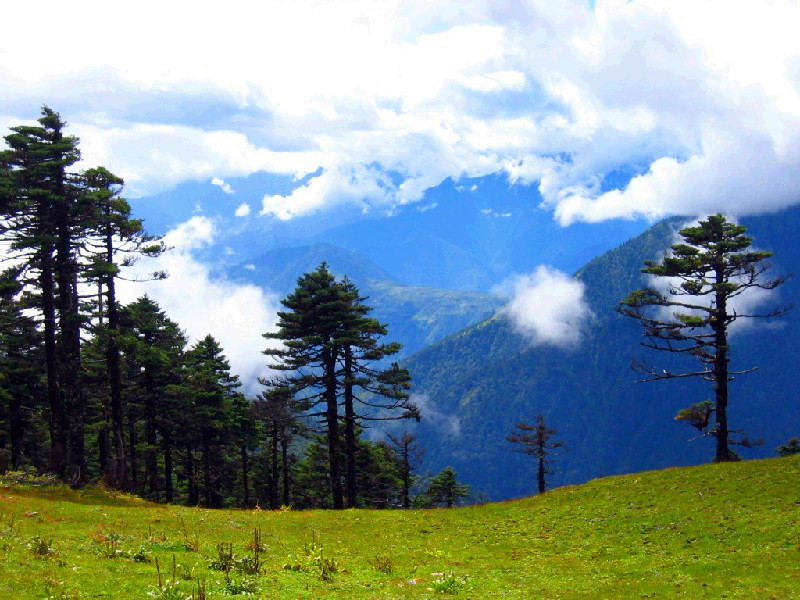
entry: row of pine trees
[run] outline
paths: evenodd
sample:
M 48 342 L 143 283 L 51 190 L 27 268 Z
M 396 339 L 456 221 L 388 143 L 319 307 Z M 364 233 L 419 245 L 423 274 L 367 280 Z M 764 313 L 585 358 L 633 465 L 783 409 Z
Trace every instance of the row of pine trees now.
M 125 306 L 116 299 L 116 283 L 140 256 L 157 256 L 166 250 L 161 240 L 147 235 L 121 194 L 123 181 L 103 167 L 74 172 L 80 157 L 77 138 L 64 134 L 65 124 L 58 114 L 45 106 L 37 125 L 12 127 L 0 156 L 0 224 L 6 267 L 0 274 L 0 473 L 8 469 L 51 473 L 74 486 L 95 481 L 157 501 L 209 506 L 411 507 L 415 478 L 423 457 L 414 435 L 402 430 L 379 443 L 365 439 L 364 432 L 373 421 L 419 419 L 419 411 L 409 398 L 410 374 L 390 359 L 401 346 L 381 341 L 387 328 L 369 315 L 370 309 L 351 281 L 336 279 L 324 265 L 300 278 L 296 290 L 285 299 L 276 332 L 265 335 L 274 376 L 260 380 L 264 390 L 255 398 L 246 398 L 217 341 L 210 335 L 189 346 L 185 332 L 147 295 Z M 450 506 L 468 493 L 449 468 L 432 478 L 417 502 Z M 150 277 L 163 280 L 168 274 L 153 272 Z

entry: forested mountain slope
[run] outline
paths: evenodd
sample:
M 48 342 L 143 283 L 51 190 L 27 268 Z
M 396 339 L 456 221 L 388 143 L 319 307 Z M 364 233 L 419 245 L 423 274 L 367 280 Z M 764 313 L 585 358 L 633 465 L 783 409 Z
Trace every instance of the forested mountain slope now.
M 434 471 L 451 463 L 465 481 L 494 499 L 531 493 L 535 486 L 532 461 L 514 452 L 505 438 L 519 421 L 531 422 L 541 412 L 567 445 L 553 463 L 557 471 L 550 479 L 554 485 L 583 481 L 597 476 L 706 461 L 714 454 L 711 439 L 690 441 L 696 430 L 673 420 L 677 410 L 712 396 L 709 384 L 698 380 L 634 383 L 638 376 L 630 367 L 633 356 L 664 369 L 671 365 L 694 368 L 691 358 L 675 364 L 673 356 L 640 348 L 642 333 L 638 324 L 614 312 L 618 301 L 643 283 L 640 267 L 645 259 L 656 259 L 673 242 L 680 220 L 659 223 L 641 235 L 588 263 L 576 276 L 586 284 L 586 296 L 595 316 L 580 347 L 571 351 L 548 346 L 533 347 L 515 331 L 507 318 L 499 314 L 412 356 L 406 363 L 414 378 L 414 391 L 425 396 L 420 438 L 428 452 L 425 467 Z M 793 342 L 800 327 L 800 313 L 793 311 L 776 323 L 757 323 L 736 333 L 731 340 L 733 368 L 759 367 L 758 371 L 732 381 L 729 419 L 733 428 L 746 430 L 751 437 L 765 439 L 763 447 L 741 451 L 744 457 L 773 455 L 775 446 L 800 432 L 800 392 L 795 384 L 795 374 L 800 363 L 800 350 Z M 800 231 L 800 210 L 796 209 L 743 221 L 755 239 L 754 246 L 774 251 L 774 273 L 800 272 L 800 245 L 794 232 Z M 800 282 L 795 277 L 774 293 L 774 304 L 797 302 L 800 298 Z

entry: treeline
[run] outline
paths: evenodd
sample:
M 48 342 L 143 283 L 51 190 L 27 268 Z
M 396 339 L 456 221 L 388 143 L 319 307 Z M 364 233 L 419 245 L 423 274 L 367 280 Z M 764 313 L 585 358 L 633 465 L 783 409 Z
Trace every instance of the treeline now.
M 401 346 L 381 341 L 387 328 L 369 316 L 370 310 L 351 281 L 335 279 L 324 264 L 299 279 L 297 289 L 284 300 L 276 333 L 265 335 L 277 376 L 262 380 L 263 393 L 247 399 L 218 342 L 210 335 L 190 346 L 182 329 L 147 295 L 125 306 L 116 299 L 116 283 L 139 256 L 156 256 L 166 250 L 161 240 L 147 235 L 121 194 L 123 181 L 103 167 L 73 172 L 80 157 L 77 138 L 64 134 L 65 122 L 46 106 L 37 125 L 12 127 L 0 156 L 0 223 L 6 266 L 0 275 L 0 471 L 29 469 L 52 473 L 73 486 L 95 481 L 157 501 L 209 506 L 388 507 L 453 504 L 468 493 L 447 469 L 411 496 L 423 454 L 413 434 L 404 432 L 377 443 L 364 438 L 369 422 L 420 418 L 418 408 L 409 400 L 410 374 L 389 359 Z M 146 276 L 161 280 L 167 275 L 156 271 Z

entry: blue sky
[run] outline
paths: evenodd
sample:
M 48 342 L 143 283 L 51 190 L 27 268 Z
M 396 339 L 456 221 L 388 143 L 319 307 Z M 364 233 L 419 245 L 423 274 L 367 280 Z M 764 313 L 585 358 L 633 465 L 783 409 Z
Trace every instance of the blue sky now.
M 789 0 L 728 2 L 703 0 L 493 1 L 279 2 L 142 2 L 16 2 L 4 9 L 4 26 L 0 41 L 0 129 L 35 119 L 43 102 L 60 112 L 80 138 L 85 167 L 103 164 L 126 179 L 128 197 L 157 197 L 166 204 L 176 186 L 202 184 L 212 191 L 204 197 L 229 211 L 226 227 L 324 216 L 338 209 L 390 215 L 399 205 L 426 202 L 426 193 L 445 182 L 503 176 L 512 185 L 536 186 L 536 201 L 561 224 L 721 211 L 737 216 L 779 209 L 800 200 L 800 5 Z M 195 337 L 211 327 L 227 347 L 241 345 L 242 358 L 263 343 L 259 335 L 243 343 L 246 331 L 264 331 L 274 317 L 275 300 L 267 293 L 215 280 L 197 252 L 225 237 L 223 223 L 182 208 L 173 216 L 165 205 L 178 248 L 170 267 L 187 269 L 193 279 L 173 283 L 206 290 L 188 306 L 181 292 L 151 291 Z M 265 308 L 248 323 L 230 326 L 236 312 L 261 303 Z M 205 315 L 219 313 L 218 323 L 208 325 Z

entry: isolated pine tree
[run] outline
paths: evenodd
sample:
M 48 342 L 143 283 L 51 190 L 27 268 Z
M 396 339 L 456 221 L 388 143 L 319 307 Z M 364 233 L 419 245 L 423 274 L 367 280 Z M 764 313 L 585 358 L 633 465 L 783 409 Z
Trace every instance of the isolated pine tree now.
M 728 428 L 728 383 L 733 377 L 753 370 L 729 370 L 730 354 L 729 326 L 738 319 L 775 317 L 786 313 L 785 309 L 751 313 L 738 312 L 731 305 L 731 300 L 753 288 L 771 290 L 783 283 L 785 278 L 765 278 L 765 260 L 772 256 L 771 252 L 750 250 L 752 239 L 745 234 L 746 228 L 730 222 L 720 213 L 679 231 L 684 241 L 672 246 L 671 252 L 659 262 L 647 261 L 641 272 L 666 280 L 668 288 L 666 293 L 652 287 L 634 291 L 620 303 L 619 312 L 640 322 L 644 329 L 644 346 L 652 349 L 694 357 L 701 364 L 698 370 L 676 372 L 636 365 L 637 370 L 646 375 L 645 381 L 698 377 L 712 383 L 714 394 L 713 411 L 716 425 L 709 433 L 716 438 L 715 462 L 736 460 L 737 456 L 730 448 L 731 444 L 750 445 L 748 438 L 733 438 L 731 434 L 742 433 Z
M 552 473 L 549 457 L 554 450 L 565 445 L 560 441 L 551 441 L 552 437 L 558 432 L 554 429 L 549 427 L 545 424 L 543 415 L 538 415 L 536 424 L 532 425 L 525 423 L 516 424 L 517 431 L 507 436 L 506 440 L 520 447 L 517 451 L 537 459 L 537 485 L 539 494 L 546 492 L 546 475 Z
M 410 492 L 415 479 L 414 473 L 419 469 L 422 464 L 422 459 L 425 451 L 417 445 L 417 439 L 416 435 L 405 432 L 400 435 L 389 434 L 388 437 L 392 445 L 393 449 L 399 460 L 401 465 L 401 478 L 403 483 L 402 492 L 402 502 L 403 508 L 411 508 L 411 501 Z

